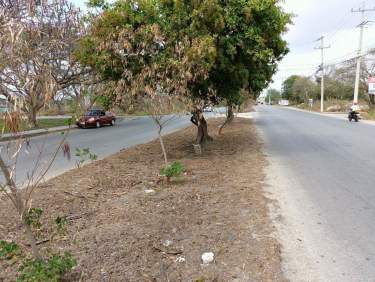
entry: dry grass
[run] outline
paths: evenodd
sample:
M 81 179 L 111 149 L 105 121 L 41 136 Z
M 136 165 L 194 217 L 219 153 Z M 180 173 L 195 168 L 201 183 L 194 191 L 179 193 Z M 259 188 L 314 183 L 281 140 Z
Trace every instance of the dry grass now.
M 159 143 L 153 142 L 127 150 L 101 161 L 96 162 L 81 169 L 71 171 L 47 183 L 33 202 L 34 206 L 41 207 L 45 210 L 43 221 L 45 227 L 40 237 L 44 238 L 52 228 L 52 219 L 59 215 L 79 215 L 76 219 L 70 220 L 67 235 L 57 237 L 42 246 L 45 254 L 49 249 L 71 251 L 78 260 L 79 266 L 75 271 L 77 280 L 79 276 L 85 281 L 284 281 L 280 265 L 280 245 L 271 236 L 273 229 L 268 216 L 267 201 L 263 194 L 262 186 L 263 176 L 262 169 L 265 163 L 252 121 L 238 118 L 219 136 L 213 132 L 223 120 L 214 120 L 209 123 L 214 141 L 207 145 L 202 156 L 195 156 L 191 145 L 196 128 L 190 128 L 168 136 L 165 141 L 171 161 L 178 160 L 186 166 L 184 177 L 167 186 L 158 183 L 158 172 L 163 163 Z M 25 242 L 15 217 L 9 216 L 10 203 L 1 202 L 0 215 L 0 225 L 4 239 L 13 239 L 25 246 Z M 14 267 L 0 263 L 0 280 L 10 281 L 15 279 Z M 201 254 L 207 251 L 215 252 L 215 262 L 207 266 L 201 266 Z M 163 246 L 166 239 L 173 243 L 168 247 Z M 154 189 L 155 193 L 146 194 L 145 189 Z M 178 262 L 177 257 L 183 257 L 185 262 Z

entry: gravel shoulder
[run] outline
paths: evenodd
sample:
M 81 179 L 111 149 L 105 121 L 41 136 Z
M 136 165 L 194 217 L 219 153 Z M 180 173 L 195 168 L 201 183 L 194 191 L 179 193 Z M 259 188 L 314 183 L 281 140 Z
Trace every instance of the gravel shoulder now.
M 209 120 L 209 128 L 214 141 L 207 144 L 201 156 L 196 156 L 191 145 L 195 134 L 195 128 L 191 127 L 166 136 L 165 141 L 170 160 L 179 160 L 185 167 L 184 176 L 168 185 L 164 185 L 158 181 L 158 172 L 163 162 L 159 143 L 155 141 L 126 150 L 112 156 L 66 173 L 47 182 L 35 196 L 32 206 L 44 208 L 43 226 L 38 239 L 48 238 L 53 225 L 53 219 L 59 216 L 70 216 L 66 234 L 57 236 L 41 246 L 45 254 L 49 250 L 70 251 L 77 259 L 79 264 L 70 280 L 93 281 L 274 281 L 286 281 L 282 274 L 279 243 L 273 236 L 275 230 L 269 217 L 268 202 L 263 190 L 264 177 L 263 170 L 266 163 L 253 121 L 249 119 L 237 118 L 232 124 L 224 129 L 223 135 L 218 136 L 216 132 L 222 119 Z M 20 227 L 16 223 L 16 217 L 9 213 L 11 206 L 7 201 L 0 201 L 0 239 L 13 240 L 25 246 L 24 236 L 18 236 Z M 0 280 L 13 281 L 15 266 L 0 261 Z M 201 256 L 205 252 L 214 252 L 215 261 L 207 266 L 202 265 Z

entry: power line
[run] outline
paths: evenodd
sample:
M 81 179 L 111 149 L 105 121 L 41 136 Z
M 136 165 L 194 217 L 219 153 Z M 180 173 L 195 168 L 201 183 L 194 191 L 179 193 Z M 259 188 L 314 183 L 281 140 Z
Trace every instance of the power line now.
M 342 19 L 340 20 L 337 28 L 334 29 L 336 30 L 332 32 L 327 35 L 327 37 L 328 41 L 333 38 L 337 35 L 339 31 L 342 31 L 345 25 L 348 21 L 349 17 L 350 14 L 346 13 Z

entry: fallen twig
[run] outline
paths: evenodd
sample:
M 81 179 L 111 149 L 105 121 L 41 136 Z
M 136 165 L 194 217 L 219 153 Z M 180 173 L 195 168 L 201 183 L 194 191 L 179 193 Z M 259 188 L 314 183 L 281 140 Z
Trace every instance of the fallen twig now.
M 46 243 L 50 241 L 50 239 L 43 239 L 45 240 L 38 241 L 37 240 L 36 245 L 40 245 Z M 30 247 L 31 245 L 28 243 L 26 243 L 26 246 Z
M 46 239 L 36 242 L 36 245 L 40 245 L 50 241 L 50 239 Z
M 174 255 L 178 255 L 183 253 L 183 250 L 178 250 L 174 249 L 168 250 L 158 247 L 154 245 L 153 248 L 158 251 L 161 252 L 165 253 L 166 254 Z
M 63 191 L 63 193 L 64 193 L 71 196 L 84 199 L 86 200 L 95 201 L 95 200 L 85 196 L 81 194 L 75 194 L 71 192 L 67 191 Z
M 67 220 L 74 220 L 79 219 L 85 216 L 90 215 L 94 213 L 94 211 L 89 211 L 91 212 L 88 212 L 80 214 L 71 215 L 66 217 Z

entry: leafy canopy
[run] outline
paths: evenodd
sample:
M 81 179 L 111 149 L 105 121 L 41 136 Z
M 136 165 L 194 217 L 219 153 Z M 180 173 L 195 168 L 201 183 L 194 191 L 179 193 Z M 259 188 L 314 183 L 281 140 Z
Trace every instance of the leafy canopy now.
M 288 51 L 287 44 L 281 37 L 290 22 L 290 15 L 284 12 L 277 0 L 207 0 L 203 1 L 193 0 L 159 0 L 119 1 L 110 6 L 101 1 L 90 1 L 101 8 L 106 7 L 92 22 L 90 32 L 80 43 L 75 55 L 83 64 L 91 67 L 99 73 L 111 86 L 117 97 L 128 100 L 138 95 L 154 95 L 160 90 L 169 95 L 186 95 L 195 100 L 209 100 L 216 102 L 224 99 L 231 104 L 240 104 L 243 100 L 243 93 L 250 93 L 256 96 L 269 84 L 279 62 Z

